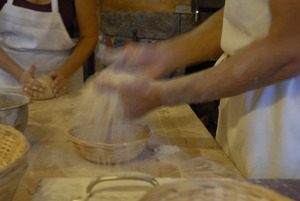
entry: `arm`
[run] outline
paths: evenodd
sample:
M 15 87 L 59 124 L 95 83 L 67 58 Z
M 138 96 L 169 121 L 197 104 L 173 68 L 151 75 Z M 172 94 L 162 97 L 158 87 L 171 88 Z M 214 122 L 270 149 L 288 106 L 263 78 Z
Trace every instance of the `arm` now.
M 223 9 L 221 9 L 213 15 L 205 22 L 192 31 L 183 35 L 177 37 L 173 39 L 165 41 L 158 45 L 149 47 L 149 46 L 135 44 L 127 45 L 124 49 L 118 50 L 112 50 L 106 47 L 103 53 L 102 63 L 103 62 L 107 64 L 113 63 L 112 68 L 136 74 L 153 78 L 158 78 L 179 68 L 182 68 L 188 65 L 207 60 L 222 53 L 220 46 L 221 35 L 222 29 Z
M 29 97 L 33 96 L 37 96 L 37 92 L 34 91 L 38 91 L 42 92 L 43 90 L 43 85 L 34 79 L 34 75 L 36 67 L 33 65 L 31 66 L 25 71 L 7 55 L 5 51 L 1 48 L 0 49 L 0 68 L 1 68 L 9 74 L 16 80 L 21 84 L 26 93 Z
M 95 81 L 95 86 L 98 90 L 107 89 L 118 89 L 123 103 L 126 116 L 131 118 L 138 117 L 157 107 L 164 105 L 172 105 L 186 103 L 204 102 L 231 96 L 237 95 L 244 92 L 273 84 L 288 79 L 295 77 L 300 75 L 300 56 L 299 52 L 300 48 L 300 1 L 296 0 L 288 0 L 284 2 L 280 0 L 270 0 L 272 16 L 272 22 L 270 31 L 267 37 L 253 44 L 244 50 L 222 63 L 210 69 L 186 76 L 164 81 L 153 81 L 149 78 L 140 76 L 123 81 L 115 86 L 101 74 Z M 193 61 L 192 57 L 185 59 L 178 52 L 177 59 L 174 55 L 174 63 L 179 62 L 178 66 Z M 173 49 L 179 50 L 173 47 Z
M 220 46 L 222 30 L 224 9 L 223 7 L 204 22 L 192 31 L 174 38 L 165 42 L 160 46 L 156 47 L 160 53 L 160 54 L 164 55 L 167 60 L 166 63 L 168 73 L 169 72 L 182 67 L 205 61 L 219 55 L 223 52 Z
M 1 47 L 0 50 L 0 67 L 9 74 L 16 80 L 19 81 L 19 79 L 21 75 L 24 70 L 17 64 L 5 53 Z
M 237 54 L 226 61 L 215 67 L 186 77 L 164 82 L 154 84 L 153 91 L 157 96 L 161 96 L 159 105 L 200 102 L 208 101 L 236 95 L 244 92 L 266 86 L 298 76 L 300 73 L 300 56 L 299 52 L 300 48 L 300 2 L 296 0 L 290 0 L 283 2 L 280 0 L 271 0 L 270 3 L 272 15 L 272 22 L 270 31 L 268 36 L 252 45 L 243 51 Z
M 101 77 L 95 82 L 96 86 L 101 90 L 103 88 L 117 88 L 124 104 L 125 115 L 132 118 L 138 117 L 157 107 L 164 105 L 172 105 L 186 103 L 205 102 L 231 96 L 237 95 L 244 92 L 273 84 L 288 79 L 295 77 L 300 75 L 300 56 L 299 52 L 300 48 L 300 1 L 296 0 L 288 0 L 284 2 L 280 0 L 270 0 L 272 16 L 272 22 L 270 31 L 267 37 L 255 43 L 224 62 L 210 69 L 186 76 L 164 81 L 155 81 L 142 77 L 138 77 L 122 82 L 116 86 L 109 86 L 109 82 Z M 188 55 L 188 59 L 182 58 L 179 52 L 174 62 L 181 62 L 177 66 L 193 61 L 192 57 Z
M 63 76 L 63 78 L 67 79 L 81 66 L 82 66 L 94 50 L 98 39 L 98 22 L 97 9 L 98 7 L 97 0 L 75 0 L 76 15 L 77 17 L 79 28 L 80 33 L 80 37 L 79 42 L 65 63 L 58 70 L 55 75 L 59 75 Z M 56 91 L 60 90 L 58 85 L 58 87 Z

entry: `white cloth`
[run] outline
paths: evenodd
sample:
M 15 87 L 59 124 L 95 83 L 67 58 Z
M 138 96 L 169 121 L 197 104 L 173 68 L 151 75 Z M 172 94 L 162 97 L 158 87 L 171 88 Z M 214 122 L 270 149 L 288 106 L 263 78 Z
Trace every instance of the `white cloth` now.
M 298 77 L 263 88 L 229 98 L 222 99 L 219 108 L 219 120 L 216 139 L 244 176 L 248 178 L 300 178 L 300 154 L 299 150 L 300 140 L 300 77 Z M 227 0 L 225 7 L 222 41 L 221 44 L 223 49 L 227 54 L 232 55 L 245 48 L 256 41 L 261 39 L 267 35 L 270 27 L 271 19 L 271 15 L 269 7 L 269 0 L 255 0 L 249 1 L 231 0 Z
M 71 39 L 66 29 L 59 13 L 58 0 L 52 0 L 51 4 L 52 6 L 52 12 L 40 12 L 20 7 L 13 5 L 13 0 L 8 0 L 0 12 L 0 47 L 19 65 L 25 70 L 29 68 L 33 64 L 35 64 L 37 68 L 35 76 L 38 76 L 43 74 L 47 74 L 58 69 L 62 63 L 66 60 L 76 43 Z M 0 88 L 11 89 L 21 88 L 21 85 L 11 76 L 0 68 Z

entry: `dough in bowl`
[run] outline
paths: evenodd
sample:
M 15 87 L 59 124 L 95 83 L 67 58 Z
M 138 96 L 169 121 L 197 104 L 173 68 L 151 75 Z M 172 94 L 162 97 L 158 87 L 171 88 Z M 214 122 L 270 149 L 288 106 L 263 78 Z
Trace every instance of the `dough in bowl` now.
M 39 92 L 38 97 L 34 97 L 31 99 L 40 100 L 45 99 L 49 99 L 54 97 L 54 94 L 52 86 L 54 81 L 53 81 L 51 77 L 47 75 L 42 75 L 36 78 L 36 80 L 37 80 L 43 84 L 44 86 L 45 87 L 43 92 Z

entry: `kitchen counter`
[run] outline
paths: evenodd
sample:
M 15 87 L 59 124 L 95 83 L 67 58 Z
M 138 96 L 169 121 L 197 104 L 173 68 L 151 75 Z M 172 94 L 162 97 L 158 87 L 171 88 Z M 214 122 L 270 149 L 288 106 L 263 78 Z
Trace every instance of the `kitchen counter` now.
M 225 178 L 242 179 L 241 175 L 216 142 L 188 105 L 182 105 L 174 107 L 163 107 L 152 112 L 141 120 L 151 126 L 155 133 L 149 142 L 147 147 L 140 156 L 129 162 L 117 165 L 103 165 L 90 162 L 84 159 L 76 152 L 71 143 L 66 137 L 67 130 L 79 124 L 76 115 L 80 100 L 81 91 L 75 91 L 58 98 L 48 100 L 32 101 L 29 105 L 29 119 L 27 128 L 25 134 L 31 144 L 31 148 L 28 155 L 29 163 L 29 168 L 21 181 L 14 197 L 14 201 L 30 201 L 32 196 L 41 180 L 45 178 L 66 178 L 95 177 L 106 172 L 117 171 L 121 171 L 142 172 L 157 177 L 180 178 Z

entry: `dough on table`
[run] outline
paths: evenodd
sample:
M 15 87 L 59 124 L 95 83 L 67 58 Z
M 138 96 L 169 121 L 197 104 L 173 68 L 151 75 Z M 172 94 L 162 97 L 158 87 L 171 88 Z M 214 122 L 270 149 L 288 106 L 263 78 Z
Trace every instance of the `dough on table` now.
M 54 94 L 53 90 L 52 85 L 54 81 L 53 80 L 50 76 L 46 75 L 42 75 L 36 78 L 36 80 L 38 80 L 40 82 L 44 85 L 44 91 L 38 93 L 38 97 L 32 97 L 32 99 L 39 100 L 45 99 L 49 99 L 54 97 Z

